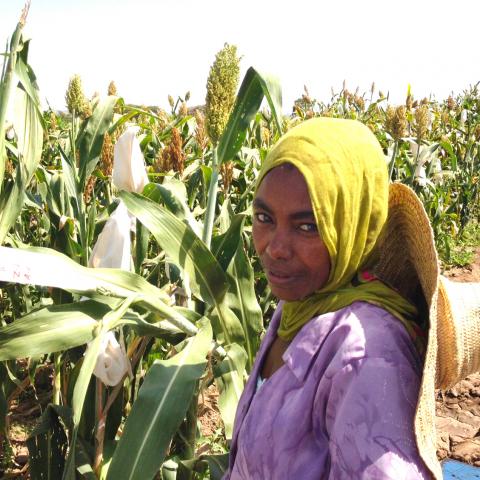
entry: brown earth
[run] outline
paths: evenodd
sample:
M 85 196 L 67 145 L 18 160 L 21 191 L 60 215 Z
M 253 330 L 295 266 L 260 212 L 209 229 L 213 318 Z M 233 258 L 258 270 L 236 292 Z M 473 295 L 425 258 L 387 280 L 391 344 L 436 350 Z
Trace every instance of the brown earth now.
M 436 398 L 437 455 L 439 459 L 451 458 L 475 465 L 480 467 L 480 372 L 468 377 L 447 391 L 436 391 Z M 443 273 L 453 281 L 468 282 L 480 282 L 480 249 L 478 247 L 474 263 L 467 268 L 455 268 Z

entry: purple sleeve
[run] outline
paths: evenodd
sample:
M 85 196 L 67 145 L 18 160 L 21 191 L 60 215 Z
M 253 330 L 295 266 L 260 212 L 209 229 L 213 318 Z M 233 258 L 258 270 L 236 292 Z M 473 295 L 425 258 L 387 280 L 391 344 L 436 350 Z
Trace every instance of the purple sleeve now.
M 381 480 L 426 480 L 430 475 L 418 453 L 415 441 L 413 425 L 419 382 L 418 375 L 405 359 L 399 356 L 397 364 L 382 358 L 363 358 L 352 360 L 339 370 L 328 380 L 329 388 L 328 398 L 322 400 L 324 416 L 315 424 L 321 436 L 328 438 L 331 459 L 329 480 L 358 479 Z

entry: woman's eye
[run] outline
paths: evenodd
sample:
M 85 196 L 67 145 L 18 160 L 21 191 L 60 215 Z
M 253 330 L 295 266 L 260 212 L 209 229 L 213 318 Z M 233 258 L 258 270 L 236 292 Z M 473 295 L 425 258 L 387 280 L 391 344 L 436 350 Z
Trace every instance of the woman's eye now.
M 270 218 L 267 214 L 259 212 L 255 214 L 255 218 L 261 223 L 266 223 L 270 222 L 271 219 Z
M 317 226 L 315 223 L 304 223 L 300 225 L 299 224 L 299 229 L 305 232 L 316 232 L 318 231 Z

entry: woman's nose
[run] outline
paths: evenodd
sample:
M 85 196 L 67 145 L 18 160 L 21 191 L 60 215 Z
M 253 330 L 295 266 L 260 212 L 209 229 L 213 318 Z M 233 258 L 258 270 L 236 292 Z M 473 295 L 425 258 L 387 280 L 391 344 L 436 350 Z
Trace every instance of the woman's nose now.
M 290 237 L 288 233 L 277 229 L 272 234 L 270 238 L 266 249 L 268 254 L 272 259 L 279 260 L 287 260 L 291 258 L 292 254 L 292 248 L 291 241 Z

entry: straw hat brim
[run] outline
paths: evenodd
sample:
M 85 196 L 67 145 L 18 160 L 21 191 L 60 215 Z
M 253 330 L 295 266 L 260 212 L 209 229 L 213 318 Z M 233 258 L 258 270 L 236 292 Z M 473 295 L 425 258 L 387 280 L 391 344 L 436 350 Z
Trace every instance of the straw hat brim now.
M 417 445 L 421 457 L 436 479 L 442 479 L 441 468 L 436 456 L 435 413 L 435 384 L 437 360 L 437 307 L 439 264 L 434 242 L 433 232 L 429 220 L 422 203 L 410 188 L 402 184 L 396 183 L 390 185 L 389 194 L 389 208 L 387 220 L 376 256 L 374 271 L 379 278 L 418 306 L 421 315 L 429 317 L 428 336 L 424 365 L 414 425 Z
M 443 479 L 442 470 L 436 455 L 435 400 L 435 388 L 448 388 L 472 373 L 480 370 L 480 283 L 453 283 L 440 275 L 439 264 L 431 225 L 423 205 L 413 190 L 403 184 L 393 183 L 389 190 L 389 211 L 387 221 L 373 263 L 373 270 L 378 277 L 411 301 L 419 308 L 420 317 L 428 319 L 427 330 L 428 338 L 414 424 L 416 441 L 420 455 L 435 479 Z

